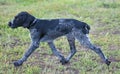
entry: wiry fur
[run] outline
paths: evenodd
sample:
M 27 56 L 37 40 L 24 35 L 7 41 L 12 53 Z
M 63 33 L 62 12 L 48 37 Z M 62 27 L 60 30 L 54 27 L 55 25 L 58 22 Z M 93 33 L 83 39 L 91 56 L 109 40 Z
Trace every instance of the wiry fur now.
M 75 41 L 75 39 L 79 40 L 80 43 L 84 46 L 91 49 L 92 50 L 98 54 L 107 65 L 111 64 L 110 63 L 110 61 L 108 61 L 108 60 L 104 55 L 100 48 L 97 47 L 90 42 L 90 40 L 87 35 L 89 33 L 90 27 L 90 26 L 83 22 L 73 19 L 49 19 L 51 20 L 43 19 L 37 19 L 33 16 L 26 12 L 20 12 L 19 14 L 15 16 L 14 20 L 9 22 L 9 26 L 12 28 L 23 27 L 29 29 L 31 37 L 32 42 L 31 43 L 30 47 L 29 48 L 23 56 L 22 58 L 17 61 L 14 62 L 15 67 L 16 66 L 19 66 L 23 64 L 23 62 L 27 60 L 27 59 L 35 49 L 39 47 L 39 43 L 42 42 L 48 42 L 48 46 L 49 45 L 51 49 L 54 54 L 55 55 L 59 58 L 61 63 L 64 64 L 68 63 L 69 61 L 73 56 L 76 52 Z M 61 36 L 66 36 L 70 46 L 70 51 L 71 51 L 69 55 L 65 58 L 61 53 L 57 51 L 53 42 L 56 38 L 60 37 Z

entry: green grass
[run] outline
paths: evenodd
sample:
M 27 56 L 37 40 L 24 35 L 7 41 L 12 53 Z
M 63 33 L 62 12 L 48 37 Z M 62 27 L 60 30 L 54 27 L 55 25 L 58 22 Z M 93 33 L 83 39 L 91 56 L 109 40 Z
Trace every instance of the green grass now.
M 120 74 L 120 23 L 120 1 L 118 0 L 27 0 L 0 0 L 0 74 Z M 30 43 L 29 32 L 27 29 L 20 28 L 13 30 L 7 26 L 8 21 L 9 21 L 18 13 L 22 11 L 26 11 L 38 18 L 42 18 L 40 19 L 47 18 L 47 19 L 54 18 L 72 18 L 80 20 L 90 24 L 91 28 L 90 34 L 89 35 L 93 43 L 102 48 L 102 50 L 105 54 L 112 62 L 109 68 L 102 62 L 99 56 L 89 49 L 83 48 L 76 40 L 77 52 L 73 58 L 71 59 L 69 64 L 65 65 L 61 65 L 57 57 L 54 56 L 51 51 L 47 44 L 48 43 L 41 43 L 40 46 L 21 67 L 14 67 L 12 62 L 22 57 L 23 54 L 27 49 Z M 65 37 L 61 37 L 63 38 L 58 38 L 55 42 L 56 47 L 66 56 L 68 55 L 69 51 L 69 47 L 67 41 Z

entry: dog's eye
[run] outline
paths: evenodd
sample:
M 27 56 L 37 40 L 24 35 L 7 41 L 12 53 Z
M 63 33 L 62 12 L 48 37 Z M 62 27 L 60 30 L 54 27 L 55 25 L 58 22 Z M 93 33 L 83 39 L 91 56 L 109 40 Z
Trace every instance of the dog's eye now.
M 14 18 L 17 22 L 19 20 L 18 16 L 15 16 Z
M 15 16 L 15 20 L 18 21 L 20 19 L 16 17 Z

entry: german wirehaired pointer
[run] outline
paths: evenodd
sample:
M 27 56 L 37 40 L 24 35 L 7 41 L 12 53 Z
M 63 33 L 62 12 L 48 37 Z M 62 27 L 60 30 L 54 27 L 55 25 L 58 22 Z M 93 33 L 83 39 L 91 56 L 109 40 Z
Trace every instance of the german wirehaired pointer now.
M 23 62 L 27 60 L 27 59 L 35 49 L 39 47 L 40 42 L 47 42 L 53 53 L 53 54 L 57 56 L 62 64 L 65 64 L 69 62 L 69 61 L 73 56 L 76 52 L 75 41 L 75 37 L 81 44 L 82 45 L 88 48 L 89 48 L 98 54 L 105 63 L 109 66 L 111 62 L 107 59 L 103 53 L 100 48 L 97 47 L 90 42 L 90 40 L 87 35 L 89 33 L 90 27 L 90 26 L 83 22 L 73 19 L 37 19 L 33 16 L 27 12 L 20 12 L 19 14 L 18 12 L 18 16 L 17 14 L 12 21 L 10 21 L 8 25 L 12 28 L 23 27 L 29 29 L 31 37 L 32 42 L 31 43 L 30 47 L 29 48 L 23 56 L 22 58 L 17 61 L 14 62 L 14 66 L 19 66 L 23 64 Z M 56 38 L 60 37 L 62 36 L 66 36 L 70 46 L 70 52 L 68 56 L 68 57 L 65 58 L 61 53 L 57 51 L 53 42 Z

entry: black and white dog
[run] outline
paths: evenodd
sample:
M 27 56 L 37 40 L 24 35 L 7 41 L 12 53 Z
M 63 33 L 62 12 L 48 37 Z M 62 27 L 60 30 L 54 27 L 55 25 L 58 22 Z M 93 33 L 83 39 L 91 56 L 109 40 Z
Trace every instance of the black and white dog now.
M 69 62 L 69 61 L 73 56 L 76 52 L 75 42 L 75 38 L 83 45 L 88 48 L 89 48 L 98 54 L 107 65 L 109 66 L 111 62 L 106 58 L 100 48 L 97 47 L 91 43 L 87 35 L 89 33 L 90 27 L 90 26 L 83 22 L 73 19 L 48 19 L 50 20 L 46 19 L 37 19 L 33 16 L 31 15 L 27 12 L 20 12 L 19 14 L 18 12 L 18 16 L 17 14 L 12 21 L 10 21 L 8 25 L 12 28 L 23 27 L 29 29 L 31 37 L 32 42 L 31 43 L 30 47 L 29 48 L 23 56 L 22 58 L 17 61 L 14 62 L 14 66 L 19 66 L 23 64 L 23 62 L 27 60 L 27 59 L 35 49 L 39 47 L 40 42 L 47 42 L 51 49 L 54 54 L 55 55 L 57 56 L 62 64 L 65 64 Z M 60 37 L 62 36 L 66 36 L 70 46 L 70 51 L 71 51 L 67 58 L 64 57 L 61 53 L 57 51 L 53 42 L 56 38 Z

